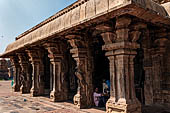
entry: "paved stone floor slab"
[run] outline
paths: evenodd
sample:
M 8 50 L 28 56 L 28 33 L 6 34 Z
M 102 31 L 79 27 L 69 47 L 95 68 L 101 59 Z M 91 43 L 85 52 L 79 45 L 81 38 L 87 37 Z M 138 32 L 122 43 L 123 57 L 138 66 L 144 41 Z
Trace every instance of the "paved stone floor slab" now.
M 0 113 L 104 113 L 106 112 L 102 109 L 92 108 L 90 109 L 78 109 L 70 102 L 51 102 L 51 100 L 49 98 L 45 97 L 30 97 L 30 94 L 23 94 L 23 96 L 20 92 L 16 93 L 12 92 L 12 87 L 11 89 L 10 82 L 12 81 L 0 81 Z M 143 107 L 143 113 L 170 113 L 170 105 L 168 104 L 164 104 L 166 105 L 155 105 L 147 106 Z
M 20 93 L 19 92 L 17 93 L 12 92 L 12 87 L 11 89 L 10 82 L 12 81 L 0 81 L 0 113 L 105 113 L 105 111 L 91 108 L 92 109 L 81 109 L 81 110 L 76 108 L 71 102 L 51 102 L 51 100 L 49 98 L 45 97 L 31 97 L 30 94 L 23 94 L 23 95 Z

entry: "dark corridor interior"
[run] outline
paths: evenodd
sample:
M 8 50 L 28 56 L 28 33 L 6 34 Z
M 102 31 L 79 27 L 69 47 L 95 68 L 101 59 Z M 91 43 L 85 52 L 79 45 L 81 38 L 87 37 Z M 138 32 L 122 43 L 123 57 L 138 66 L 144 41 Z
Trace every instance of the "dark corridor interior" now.
M 77 93 L 78 81 L 76 75 L 75 75 L 76 61 L 74 60 L 68 50 L 67 54 L 67 58 L 69 63 L 68 64 L 68 68 L 69 66 L 68 71 L 68 99 L 69 101 L 73 101 L 73 98 L 76 93 Z
M 53 89 L 51 88 L 50 87 L 50 82 L 51 84 L 50 77 L 50 60 L 48 56 L 48 52 L 46 50 L 43 58 L 44 63 L 43 61 L 44 65 L 44 83 L 45 95 L 49 95 L 50 93 L 50 89 Z
M 144 92 L 144 88 L 145 74 L 143 66 L 143 61 L 144 55 L 143 50 L 144 49 L 141 48 L 137 49 L 137 54 L 135 58 L 134 59 L 134 75 L 135 79 L 134 83 L 135 81 L 135 86 L 136 96 L 141 103 L 141 104 L 145 104 Z

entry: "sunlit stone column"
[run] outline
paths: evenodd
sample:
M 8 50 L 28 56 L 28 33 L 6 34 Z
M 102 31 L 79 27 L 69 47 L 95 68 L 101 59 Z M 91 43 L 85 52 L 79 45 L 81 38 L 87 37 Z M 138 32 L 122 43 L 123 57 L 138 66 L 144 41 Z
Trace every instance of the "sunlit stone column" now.
M 21 66 L 20 68 L 19 60 L 17 56 L 16 54 L 16 56 L 12 56 L 10 57 L 10 61 L 11 61 L 14 73 L 13 78 L 14 76 L 14 83 L 12 89 L 13 87 L 14 92 L 19 92 L 20 90 L 21 85 L 20 82 Z
M 88 41 L 83 40 L 83 38 L 79 35 L 69 35 L 65 37 L 70 40 L 67 41 L 71 44 L 72 49 L 70 49 L 70 54 L 71 52 L 72 56 L 76 62 L 75 76 L 77 77 L 79 81 L 78 84 L 77 94 L 75 95 L 73 101 L 74 99 L 74 104 L 79 108 L 86 108 L 91 107 L 93 103 L 92 96 L 93 92 L 92 77 L 92 68 L 91 55 L 89 54 L 90 50 L 88 45 Z
M 21 93 L 25 94 L 23 93 L 29 93 L 30 91 L 30 82 L 29 67 L 29 59 L 26 53 L 17 53 L 19 60 L 19 61 L 21 68 L 21 88 L 20 89 Z
M 67 61 L 65 57 L 66 53 L 67 46 L 66 48 L 66 46 L 63 42 L 59 41 L 57 42 L 48 42 L 44 44 L 44 46 L 48 51 L 48 56 L 50 59 L 51 64 L 52 66 L 51 65 L 52 70 L 51 73 L 53 77 L 53 88 L 51 93 L 50 94 L 50 98 L 54 101 L 63 101 L 67 100 L 68 96 L 68 90 L 67 83 L 68 81 L 66 80 L 67 74 L 68 73 L 66 73 L 68 69 L 67 68 L 66 61 Z
M 109 30 L 110 29 L 105 26 L 101 27 L 107 30 L 102 30 L 106 31 L 101 34 L 105 43 L 106 44 L 102 47 L 106 52 L 106 54 L 105 54 L 108 58 L 110 62 L 110 75 L 111 89 L 110 94 L 111 96 L 106 105 L 107 113 L 141 113 L 141 105 L 139 101 L 137 100 L 135 92 L 134 79 L 134 61 L 133 61 L 137 53 L 136 50 L 140 46 L 135 42 L 138 40 L 141 33 L 138 28 L 139 26 L 134 27 L 134 29 L 131 29 L 131 33 L 129 27 L 132 21 L 130 17 L 126 16 L 121 16 L 123 17 L 117 17 L 116 20 L 115 31 L 113 27 L 113 31 Z
M 42 53 L 44 53 L 39 50 L 41 49 L 35 49 L 33 50 L 27 50 L 28 56 L 30 57 L 29 59 L 32 65 L 32 83 L 31 94 L 32 96 L 36 96 L 43 95 L 44 93 L 44 83 L 43 79 L 44 75 L 44 66 L 42 60 Z

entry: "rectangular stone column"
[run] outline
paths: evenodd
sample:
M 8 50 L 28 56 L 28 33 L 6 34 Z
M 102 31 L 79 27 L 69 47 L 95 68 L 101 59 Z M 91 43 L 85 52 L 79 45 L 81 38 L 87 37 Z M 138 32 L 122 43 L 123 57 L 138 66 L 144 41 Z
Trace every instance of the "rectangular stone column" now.
M 92 76 L 92 64 L 90 52 L 91 50 L 89 48 L 89 42 L 84 40 L 83 39 L 80 35 L 68 35 L 67 37 L 69 40 L 69 42 L 72 47 L 72 49 L 70 49 L 70 54 L 71 52 L 72 56 L 76 62 L 75 76 L 77 77 L 79 82 L 78 81 L 78 86 L 77 93 L 74 97 L 74 104 L 79 108 L 88 108 L 92 106 L 93 104 L 93 99 L 92 97 L 93 93 Z
M 19 60 L 17 56 L 16 54 L 16 56 L 12 56 L 10 57 L 10 61 L 11 61 L 14 73 L 13 77 L 14 77 L 13 91 L 15 92 L 19 92 L 20 90 L 21 85 L 20 82 L 20 78 L 21 68 L 18 60 Z
M 146 28 L 144 29 L 145 33 L 143 36 L 142 44 L 142 48 L 144 52 L 143 66 L 145 73 L 144 89 L 145 105 L 152 105 L 153 103 L 153 79 L 152 64 L 152 59 L 151 44 L 152 44 L 151 39 L 151 35 L 149 34 L 151 34 L 148 28 Z
M 153 88 L 154 94 L 153 101 L 156 103 L 164 103 L 165 100 L 166 102 L 166 99 L 164 99 L 164 94 L 162 92 L 163 88 L 162 84 L 163 86 L 163 77 L 165 73 L 165 66 L 164 55 L 166 52 L 166 48 L 168 41 L 168 39 L 163 37 L 159 37 L 159 39 L 156 39 L 154 42 L 156 48 L 152 49 L 152 60 L 153 66 L 152 64 L 153 68 L 152 66 L 153 71 L 152 69 L 153 77 Z
M 23 93 L 29 93 L 30 91 L 30 86 L 29 88 L 30 82 L 30 76 L 28 70 L 29 72 L 29 60 L 27 54 L 23 53 L 17 53 L 18 57 L 19 57 L 19 61 L 21 68 L 21 88 L 20 89 L 21 93 L 25 94 Z
M 135 92 L 134 79 L 134 61 L 133 61 L 137 53 L 136 54 L 136 49 L 140 47 L 139 46 L 136 42 L 138 40 L 141 33 L 139 30 L 140 25 L 133 26 L 130 33 L 129 26 L 131 22 L 132 21 L 130 17 L 126 16 L 116 18 L 115 33 L 113 29 L 115 29 L 108 26 L 103 26 L 103 31 L 105 32 L 101 33 L 101 37 L 102 36 L 105 43 L 105 45 L 101 48 L 106 51 L 106 54 L 105 54 L 108 58 L 110 62 L 110 82 L 111 87 L 110 92 L 110 99 L 108 100 L 106 105 L 107 113 L 141 113 L 141 105 L 139 101 L 137 100 Z
M 43 79 L 44 73 L 44 67 L 42 61 L 42 54 L 39 49 L 35 49 L 37 50 L 27 50 L 28 54 L 29 58 L 30 56 L 30 61 L 32 65 L 32 83 L 31 94 L 32 96 L 36 96 L 43 95 L 44 93 L 44 83 Z
M 65 57 L 66 53 L 65 52 L 67 47 L 66 46 L 62 41 L 58 41 L 54 42 L 49 42 L 44 44 L 44 46 L 48 51 L 48 55 L 50 59 L 51 65 L 51 73 L 53 80 L 53 88 L 50 94 L 50 99 L 51 97 L 52 101 L 63 101 L 67 100 L 68 96 L 68 90 L 66 78 L 67 76 L 67 64 L 66 66 L 67 59 Z

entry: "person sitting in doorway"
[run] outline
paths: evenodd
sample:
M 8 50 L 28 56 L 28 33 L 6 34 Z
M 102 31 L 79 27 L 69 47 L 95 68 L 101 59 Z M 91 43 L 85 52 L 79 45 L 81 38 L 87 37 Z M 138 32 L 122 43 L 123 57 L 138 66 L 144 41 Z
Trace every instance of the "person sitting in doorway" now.
M 94 101 L 96 107 L 104 107 L 106 104 L 107 98 L 105 98 L 109 96 L 106 95 L 106 91 L 105 89 L 105 93 L 99 93 L 99 89 L 97 88 L 95 88 L 95 91 L 93 95 Z
M 93 95 L 95 106 L 99 107 L 97 106 L 99 106 L 100 97 L 102 96 L 101 92 L 100 94 L 98 88 L 95 88 L 95 91 Z

